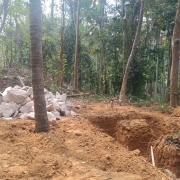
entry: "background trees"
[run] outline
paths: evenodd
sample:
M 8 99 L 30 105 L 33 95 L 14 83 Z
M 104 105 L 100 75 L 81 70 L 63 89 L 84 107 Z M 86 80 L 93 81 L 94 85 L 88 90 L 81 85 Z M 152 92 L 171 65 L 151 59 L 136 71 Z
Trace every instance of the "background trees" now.
M 131 51 L 138 23 L 138 19 L 140 10 L 140 0 L 118 0 L 114 1 L 96 0 L 84 0 L 80 2 L 79 12 L 79 47 L 76 49 L 79 53 L 78 60 L 76 65 L 77 75 L 77 88 L 81 91 L 102 94 L 118 95 L 122 82 L 128 58 Z M 176 11 L 177 0 L 154 0 L 150 1 L 146 1 L 146 7 L 145 9 L 139 42 L 129 73 L 127 87 L 127 97 L 149 98 L 153 98 L 159 101 L 169 101 L 170 77 L 170 71 L 172 59 L 171 45 Z M 43 68 L 44 80 L 45 86 L 49 88 L 54 92 L 60 88 L 60 72 L 62 72 L 62 65 L 64 70 L 63 77 L 64 81 L 63 86 L 63 91 L 66 91 L 67 87 L 73 89 L 74 81 L 74 71 L 76 36 L 76 20 L 78 1 L 64 0 L 64 11 L 65 17 L 64 36 L 64 42 L 63 63 L 60 63 L 61 49 L 61 38 L 60 31 L 63 21 L 61 9 L 62 5 L 61 1 L 56 0 L 50 1 L 42 1 L 43 12 L 42 21 L 42 42 L 44 63 Z M 2 31 L 0 35 L 0 68 L 6 68 L 15 67 L 22 70 L 29 68 L 31 63 L 30 58 L 30 41 L 28 25 L 28 12 L 29 4 L 27 0 L 11 0 L 9 2 L 6 20 Z M 3 10 L 3 1 L 0 5 L 0 10 Z M 0 11 L 2 16 L 4 11 Z
M 179 60 L 179 47 L 180 29 L 180 0 L 178 0 L 178 6 L 176 14 L 175 23 L 173 34 L 172 41 L 172 62 L 170 78 L 170 103 L 171 107 L 177 107 L 178 105 L 178 78 Z

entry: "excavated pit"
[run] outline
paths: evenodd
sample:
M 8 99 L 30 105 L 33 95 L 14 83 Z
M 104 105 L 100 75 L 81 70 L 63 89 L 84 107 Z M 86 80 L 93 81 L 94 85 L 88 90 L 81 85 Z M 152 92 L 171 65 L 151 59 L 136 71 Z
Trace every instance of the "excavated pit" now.
M 155 160 L 158 166 L 163 167 L 172 171 L 178 177 L 180 177 L 180 137 L 165 136 L 160 138 L 154 142 L 154 150 Z
M 180 177 L 180 145 L 175 145 L 168 140 L 167 142 L 165 135 L 170 134 L 172 127 L 177 133 L 179 126 L 172 122 L 172 124 L 166 123 L 165 119 L 161 117 L 140 113 L 133 111 L 129 111 L 127 112 L 123 112 L 119 114 L 113 115 L 101 115 L 103 116 L 95 115 L 90 115 L 88 118 L 91 123 L 101 131 L 111 136 L 115 139 L 122 145 L 126 148 L 131 151 L 138 149 L 140 150 L 140 155 L 144 156 L 151 162 L 150 150 L 150 146 L 153 146 L 155 158 L 156 166 L 161 168 L 168 169 L 172 172 L 178 177 Z

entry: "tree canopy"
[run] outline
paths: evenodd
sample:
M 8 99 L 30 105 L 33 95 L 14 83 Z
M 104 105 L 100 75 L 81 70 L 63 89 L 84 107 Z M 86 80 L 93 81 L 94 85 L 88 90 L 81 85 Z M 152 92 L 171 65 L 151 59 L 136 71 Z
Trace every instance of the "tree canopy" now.
M 80 0 L 79 5 L 79 19 L 77 20 L 78 8 L 78 1 L 68 0 L 61 1 L 55 0 L 45 0 L 40 2 L 42 3 L 42 33 L 43 67 L 44 85 L 53 91 L 60 90 L 60 75 L 63 70 L 63 83 L 64 91 L 69 87 L 73 87 L 74 83 L 74 61 L 78 58 L 76 64 L 78 84 L 78 90 L 98 94 L 103 94 L 118 95 L 120 90 L 127 61 L 131 51 L 136 31 L 138 24 L 140 8 L 140 0 L 116 0 L 112 1 L 104 0 Z M 127 87 L 127 97 L 151 98 L 164 101 L 169 101 L 170 75 L 170 71 L 172 59 L 171 41 L 175 22 L 175 17 L 178 0 L 146 0 L 141 31 L 138 41 L 137 48 L 129 72 Z M 0 2 L 0 15 L 1 19 L 0 26 L 0 68 L 10 68 L 27 69 L 31 68 L 30 53 L 29 18 L 29 0 L 5 0 Z M 62 46 L 62 24 L 64 24 L 63 41 L 63 47 Z M 77 43 L 79 44 L 77 49 L 78 55 L 76 58 L 75 47 Z M 77 37 L 77 21 L 79 22 L 78 40 Z M 62 16 L 63 16 L 62 9 L 64 12 L 64 23 Z M 61 8 L 64 1 L 64 9 Z M 63 49 L 63 56 L 61 53 L 62 47 Z M 59 61 L 63 58 L 63 63 Z

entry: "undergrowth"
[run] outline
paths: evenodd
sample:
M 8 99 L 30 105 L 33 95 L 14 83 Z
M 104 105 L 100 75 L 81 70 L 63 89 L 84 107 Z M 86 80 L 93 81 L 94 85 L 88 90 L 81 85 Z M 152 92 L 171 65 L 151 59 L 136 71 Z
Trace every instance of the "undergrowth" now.
M 167 103 L 162 102 L 153 100 L 152 98 L 148 97 L 141 98 L 133 96 L 128 96 L 127 99 L 128 105 L 138 107 L 146 107 L 148 109 L 152 109 L 150 110 L 165 112 L 169 110 L 170 108 L 169 104 Z M 100 95 L 94 94 L 96 95 L 92 95 L 81 97 L 82 100 L 90 102 L 105 103 L 107 103 L 111 101 L 117 102 L 118 105 L 118 96 L 106 95 Z
M 150 96 L 148 96 L 141 98 L 133 96 L 130 96 L 129 94 L 128 98 L 129 104 L 136 107 L 146 107 L 151 109 L 152 110 L 156 111 L 160 111 L 164 112 L 169 110 L 170 108 L 169 103 L 166 103 L 162 101 L 162 100 L 158 98 L 157 100 L 152 99 Z

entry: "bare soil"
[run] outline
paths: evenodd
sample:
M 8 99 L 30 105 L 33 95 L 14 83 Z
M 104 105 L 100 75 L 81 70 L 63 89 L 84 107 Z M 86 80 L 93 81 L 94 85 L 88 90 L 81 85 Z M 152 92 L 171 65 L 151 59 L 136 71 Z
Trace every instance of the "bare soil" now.
M 5 180 L 62 180 L 154 180 L 162 180 L 177 179 L 164 170 L 167 169 L 176 174 L 177 178 L 180 177 L 180 149 L 178 140 L 174 143 L 175 136 L 172 139 L 172 131 L 176 136 L 180 128 L 180 111 L 178 108 L 174 110 L 164 113 L 128 106 L 122 106 L 114 105 L 112 109 L 110 104 L 75 101 L 71 100 L 73 104 L 79 105 L 86 104 L 86 108 L 76 109 L 72 109 L 78 113 L 73 117 L 63 117 L 60 121 L 51 122 L 51 131 L 47 133 L 34 133 L 34 121 L 28 120 L 21 120 L 17 119 L 9 120 L 0 119 L 0 179 Z M 154 149 L 156 167 L 151 165 L 150 148 L 151 144 Z M 171 139 L 167 139 L 169 135 Z

